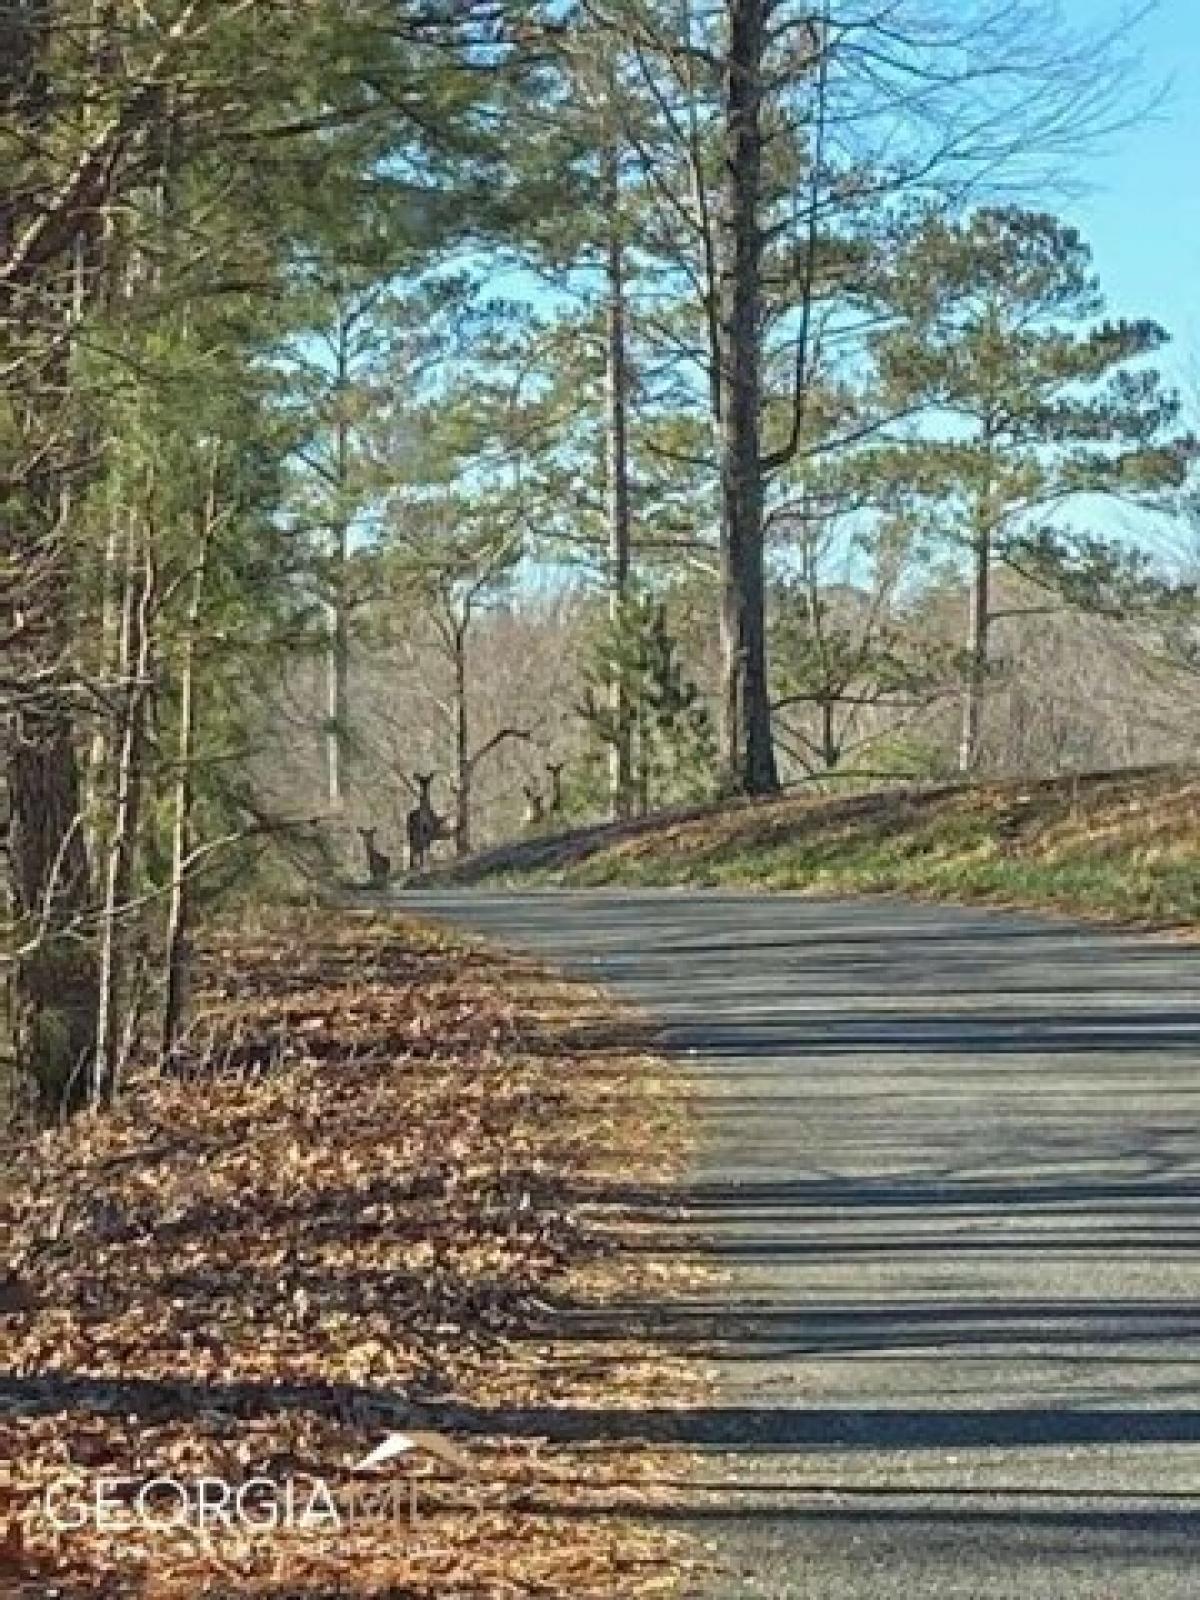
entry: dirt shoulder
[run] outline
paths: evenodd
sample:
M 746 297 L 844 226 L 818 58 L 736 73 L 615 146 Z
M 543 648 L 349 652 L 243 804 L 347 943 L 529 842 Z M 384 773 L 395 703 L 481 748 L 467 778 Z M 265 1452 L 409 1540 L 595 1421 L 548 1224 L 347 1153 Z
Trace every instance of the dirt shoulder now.
M 701 1378 L 656 1344 L 648 1323 L 619 1311 L 667 1294 L 688 1268 L 657 1253 L 655 1207 L 622 1202 L 629 1173 L 666 1184 L 687 1154 L 678 1087 L 643 1052 L 635 1029 L 595 992 L 514 960 L 389 919 L 328 910 L 280 917 L 256 931 L 229 930 L 207 950 L 197 1026 L 175 1077 L 133 1082 L 121 1109 L 8 1147 L 0 1177 L 0 1228 L 8 1245 L 0 1279 L 0 1590 L 7 1596 L 491 1596 L 636 1597 L 676 1592 L 691 1558 L 675 1538 L 640 1520 L 680 1467 L 632 1440 L 550 1447 L 536 1419 L 552 1408 L 686 1404 Z M 395 1430 L 420 1433 L 420 1482 L 406 1483 L 406 1526 L 310 1515 L 301 1527 L 280 1512 L 281 1484 L 350 1487 L 356 1465 Z M 204 1520 L 157 1501 L 153 1527 L 137 1514 L 137 1485 L 164 1476 L 181 1483 L 262 1481 L 249 1518 Z M 45 1513 L 45 1488 L 61 1481 L 64 1518 L 84 1526 L 55 1532 Z M 94 1485 L 119 1479 L 106 1519 L 95 1515 Z M 604 1342 L 587 1331 L 604 1312 Z

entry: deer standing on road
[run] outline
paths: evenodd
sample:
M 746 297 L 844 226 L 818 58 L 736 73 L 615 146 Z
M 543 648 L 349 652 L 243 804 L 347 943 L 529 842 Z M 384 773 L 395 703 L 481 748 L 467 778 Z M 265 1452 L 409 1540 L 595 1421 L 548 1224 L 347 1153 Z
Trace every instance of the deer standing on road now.
M 375 840 L 377 829 L 373 827 L 369 828 L 359 827 L 357 830 L 362 840 L 367 859 L 370 888 L 386 888 L 391 874 L 391 861 L 389 856 L 376 847 Z
M 423 871 L 427 864 L 431 845 L 438 839 L 445 836 L 446 826 L 445 819 L 437 814 L 432 804 L 430 793 L 435 774 L 415 773 L 414 778 L 419 790 L 418 805 L 408 812 L 406 820 L 409 870 L 416 872 Z

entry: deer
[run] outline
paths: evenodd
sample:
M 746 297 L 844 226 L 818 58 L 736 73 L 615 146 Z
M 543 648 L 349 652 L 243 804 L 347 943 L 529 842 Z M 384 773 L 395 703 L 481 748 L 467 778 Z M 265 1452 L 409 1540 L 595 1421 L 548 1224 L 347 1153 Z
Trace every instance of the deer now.
M 435 773 L 414 773 L 419 792 L 418 805 L 408 812 L 406 820 L 409 871 L 422 872 L 427 864 L 431 845 L 446 834 L 446 819 L 437 814 L 432 804 L 430 792 Z
M 545 816 L 545 804 L 541 792 L 534 784 L 526 783 L 522 786 L 526 803 L 524 815 L 524 827 L 529 828 L 537 827 L 543 823 Z
M 562 778 L 565 762 L 552 763 L 547 761 L 545 768 L 551 787 L 549 805 L 549 812 L 551 816 L 560 816 L 564 809 L 564 800 Z
M 391 874 L 391 861 L 389 856 L 377 848 L 375 841 L 377 829 L 373 827 L 368 828 L 360 827 L 357 830 L 362 840 L 367 859 L 369 878 L 369 886 L 373 889 L 386 888 Z

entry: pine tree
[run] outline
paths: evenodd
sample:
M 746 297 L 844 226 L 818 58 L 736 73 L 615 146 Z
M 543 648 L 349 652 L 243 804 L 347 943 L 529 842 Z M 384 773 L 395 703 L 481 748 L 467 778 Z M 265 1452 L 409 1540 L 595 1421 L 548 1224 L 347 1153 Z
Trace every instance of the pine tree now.
M 929 426 L 897 453 L 877 455 L 874 465 L 910 486 L 945 535 L 962 544 L 969 561 L 968 663 L 959 756 L 960 770 L 972 771 L 980 760 L 984 701 L 990 669 L 990 631 L 996 615 L 991 590 L 996 562 L 1016 565 L 1048 520 L 1079 497 L 1110 497 L 1146 505 L 1182 482 L 1191 453 L 1190 441 L 1176 430 L 1180 402 L 1145 360 L 1161 350 L 1168 336 L 1154 322 L 1102 320 L 1103 304 L 1087 246 L 1075 230 L 1048 215 L 1009 208 L 981 210 L 962 221 L 932 215 L 898 263 L 890 291 L 902 322 L 878 340 L 875 351 L 889 404 L 923 410 Z
M 607 755 L 624 733 L 606 688 L 618 675 L 625 686 L 631 737 L 630 759 L 632 795 L 642 815 L 663 804 L 711 797 L 716 749 L 711 716 L 700 690 L 681 662 L 679 643 L 670 630 L 666 603 L 641 589 L 628 594 L 615 621 L 610 617 L 594 638 L 585 665 L 585 689 L 579 708 L 593 742 Z
M 113 1093 L 116 1043 L 130 1023 L 124 905 L 153 846 L 154 808 L 146 805 L 147 711 L 161 689 L 162 654 L 145 621 L 166 619 L 163 573 L 176 518 L 161 513 L 167 479 L 122 445 L 114 403 L 137 391 L 151 405 L 170 385 L 171 350 L 182 326 L 205 329 L 211 308 L 223 306 L 228 333 L 249 359 L 223 369 L 250 395 L 265 322 L 274 314 L 281 334 L 297 265 L 327 240 L 334 219 L 378 213 L 382 198 L 410 210 L 439 200 L 446 162 L 466 163 L 480 195 L 489 187 L 487 102 L 513 54 L 491 6 L 372 5 L 346 10 L 322 0 L 288 8 L 197 2 L 145 7 L 118 31 L 88 5 L 64 0 L 5 12 L 2 142 L 12 179 L 0 265 L 0 436 L 5 444 L 4 492 L 15 557 L 3 570 L 0 618 L 22 670 L 3 694 L 5 769 L 15 863 L 11 925 L 18 1060 L 46 1106 Z M 127 519 L 96 513 L 108 489 L 129 498 Z M 172 445 L 187 445 L 187 423 L 177 423 Z M 209 442 L 198 436 L 192 456 L 199 461 Z

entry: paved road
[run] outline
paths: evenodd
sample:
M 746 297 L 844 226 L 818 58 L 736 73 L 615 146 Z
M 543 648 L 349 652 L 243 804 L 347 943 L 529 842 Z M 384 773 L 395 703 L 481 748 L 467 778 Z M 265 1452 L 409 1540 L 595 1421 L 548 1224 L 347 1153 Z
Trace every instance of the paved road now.
M 714 1478 L 726 1483 L 705 1523 L 731 1567 L 717 1595 L 815 1600 L 1163 1600 L 1200 1595 L 1200 951 L 1031 917 L 906 905 L 670 892 L 415 896 L 404 898 L 604 981 L 657 1018 L 663 1049 L 689 1053 L 699 1087 L 705 1141 L 688 1200 L 731 1277 L 719 1303 L 680 1310 L 672 1333 L 718 1350 L 722 1388 L 713 1406 L 677 1418 L 676 1435 L 709 1450 Z

